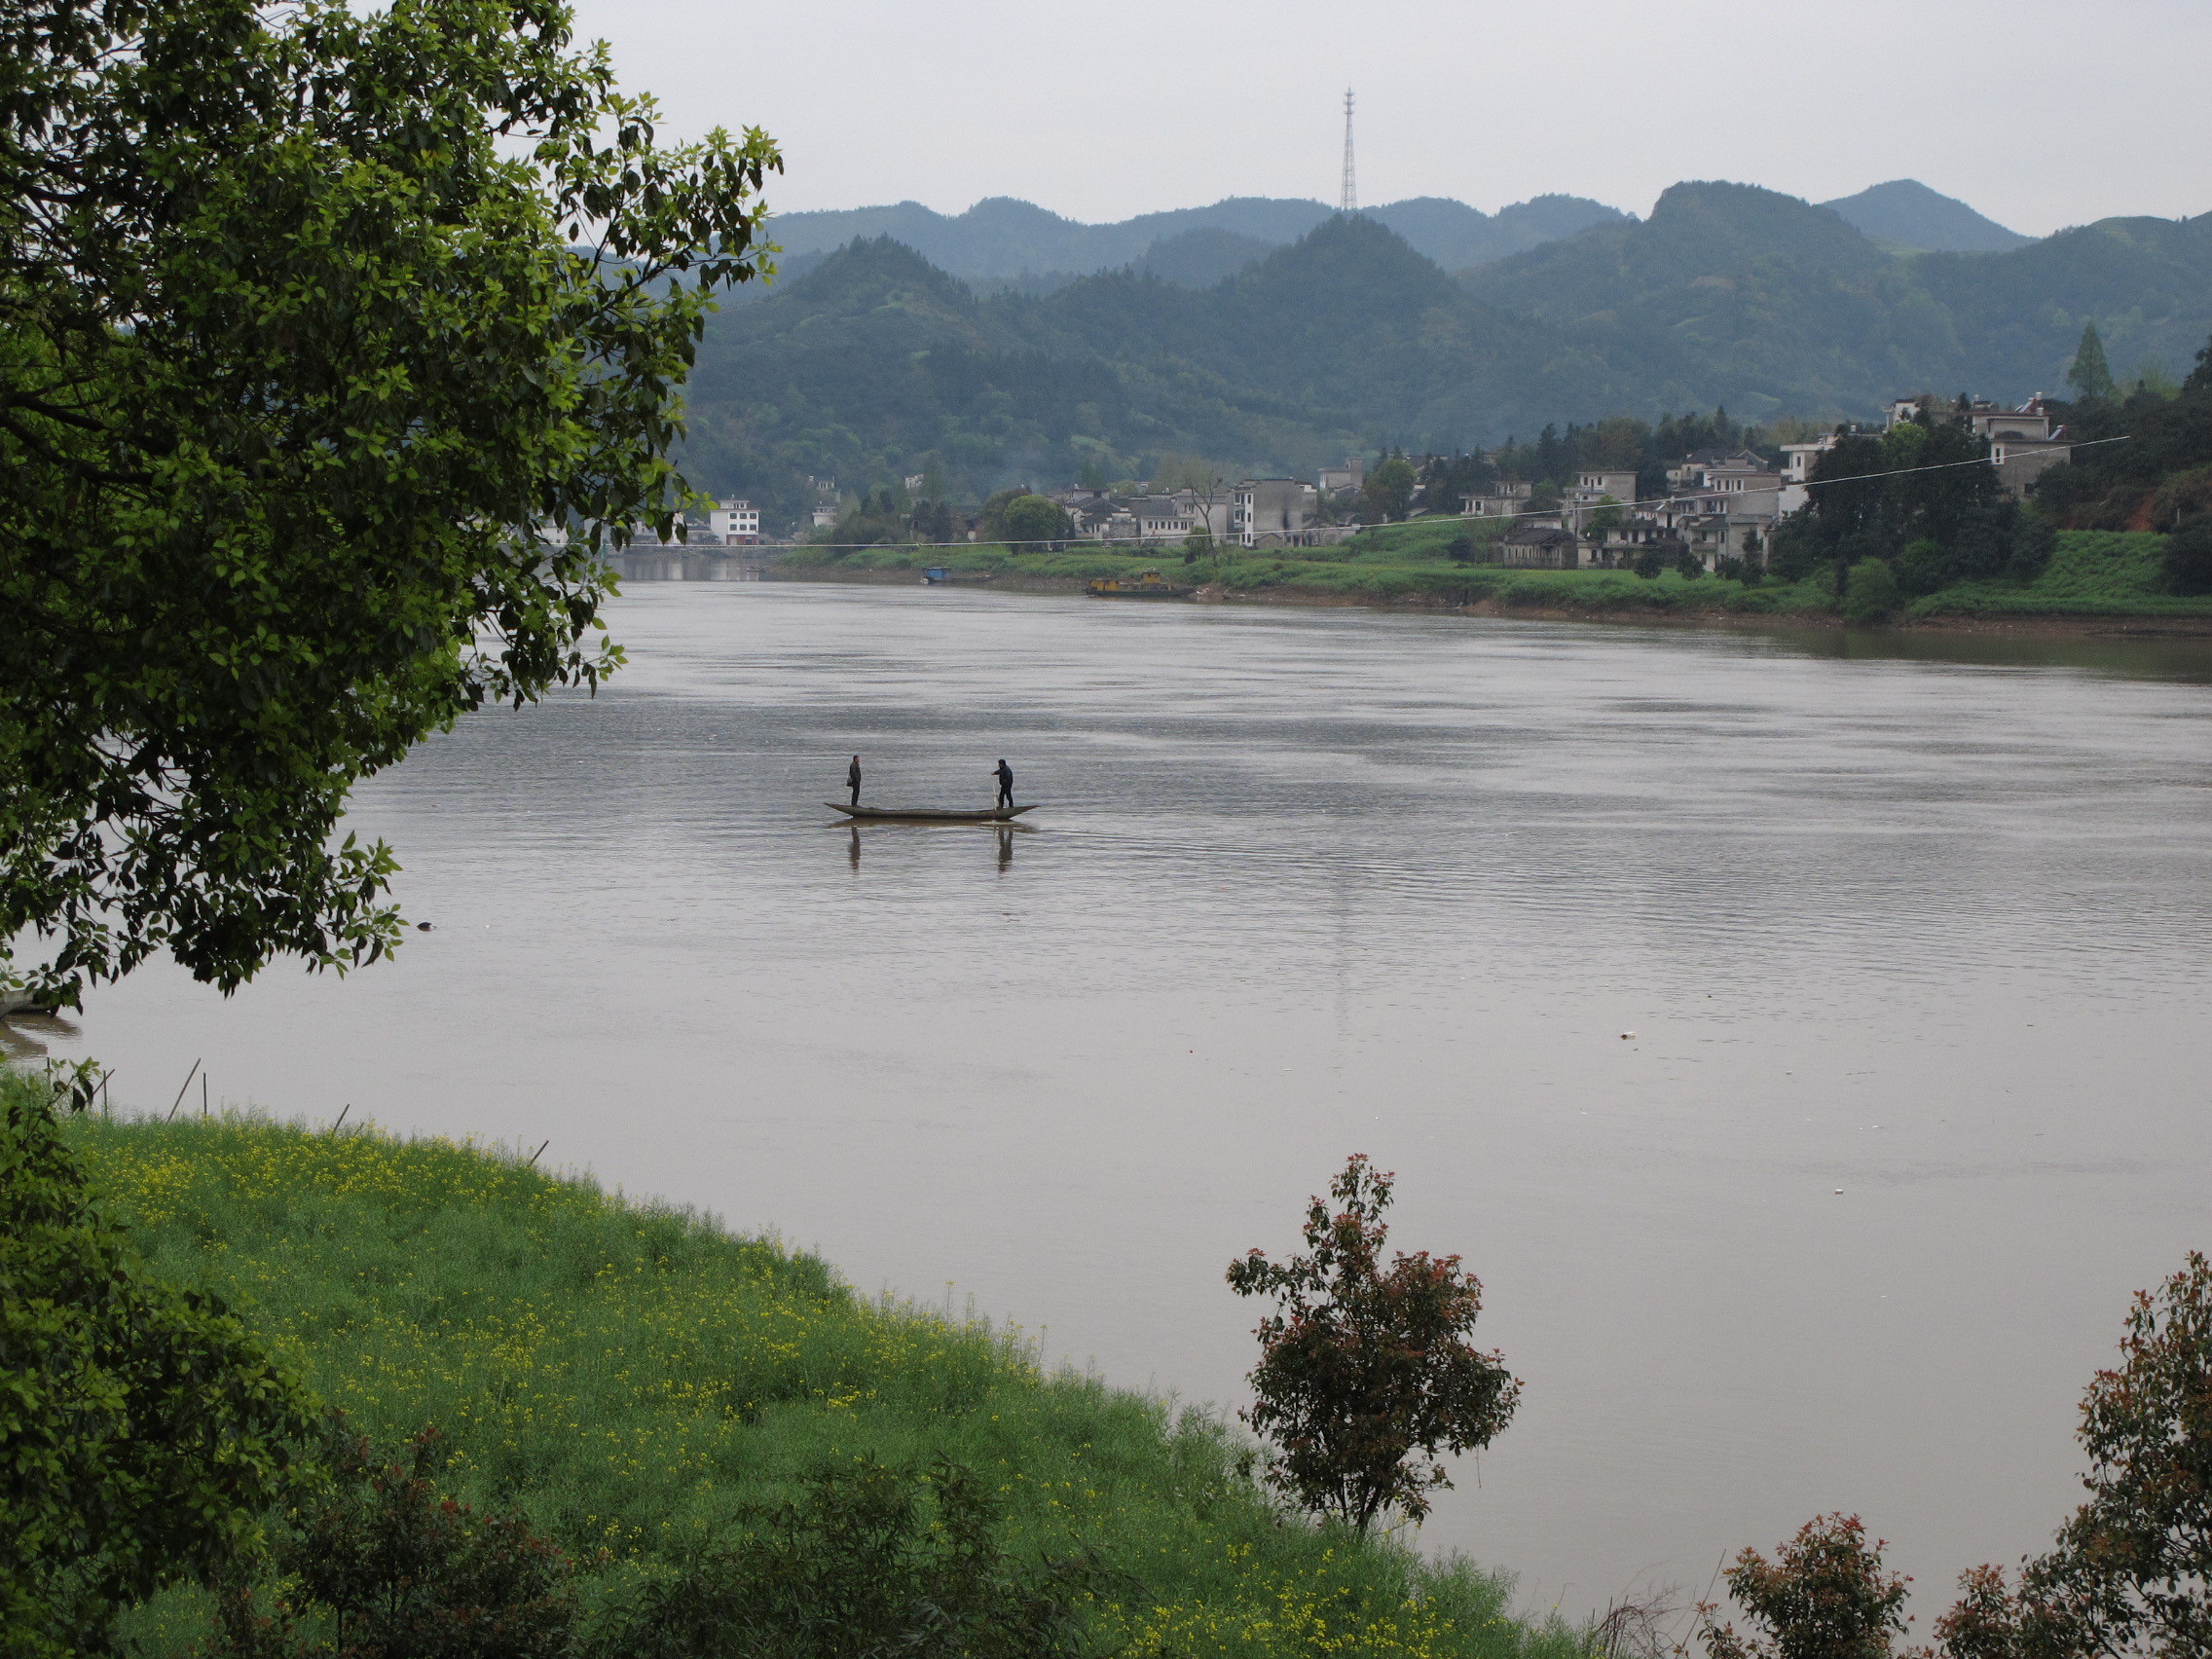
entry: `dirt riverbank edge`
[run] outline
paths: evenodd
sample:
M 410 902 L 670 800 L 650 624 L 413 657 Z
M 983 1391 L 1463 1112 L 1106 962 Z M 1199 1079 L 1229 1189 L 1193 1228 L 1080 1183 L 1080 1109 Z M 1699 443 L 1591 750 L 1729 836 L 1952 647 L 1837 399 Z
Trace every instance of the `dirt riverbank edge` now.
M 1818 630 L 2033 638 L 2146 638 L 2212 640 L 2212 616 L 2090 613 L 1994 615 L 1952 613 L 1899 619 L 1877 629 L 1844 622 L 1838 615 L 1810 612 L 1760 612 L 1623 607 L 1547 608 L 1502 604 L 1493 597 L 1465 605 L 1418 599 L 1375 599 L 1275 587 L 1261 591 L 1232 592 L 1200 586 L 1188 599 L 1124 603 L 1219 604 L 1245 607 L 1354 608 L 1422 615 L 1661 627 L 1699 627 L 1745 631 Z M 916 585 L 920 580 L 911 570 L 788 565 L 770 559 L 763 568 L 764 579 L 870 585 Z M 1008 573 L 984 581 L 965 580 L 959 586 L 1045 595 L 1084 592 L 1085 578 Z

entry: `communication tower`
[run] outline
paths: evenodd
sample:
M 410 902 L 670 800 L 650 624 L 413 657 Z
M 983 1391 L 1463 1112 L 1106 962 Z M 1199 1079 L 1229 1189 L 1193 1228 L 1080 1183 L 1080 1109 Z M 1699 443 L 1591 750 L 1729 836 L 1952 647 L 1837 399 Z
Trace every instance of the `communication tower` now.
M 1340 211 L 1349 214 L 1357 210 L 1353 140 L 1353 92 L 1348 87 L 1344 96 L 1345 118 L 1345 134 Z

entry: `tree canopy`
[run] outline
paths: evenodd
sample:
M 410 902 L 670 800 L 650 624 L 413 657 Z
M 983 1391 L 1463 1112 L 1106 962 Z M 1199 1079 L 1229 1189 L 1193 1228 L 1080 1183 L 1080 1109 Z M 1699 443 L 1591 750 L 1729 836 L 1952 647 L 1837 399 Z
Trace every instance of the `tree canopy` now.
M 1386 1267 L 1382 1256 L 1394 1177 L 1355 1155 L 1330 1186 L 1336 1208 L 1311 1198 L 1303 1230 L 1309 1253 L 1275 1264 L 1256 1249 L 1230 1265 L 1227 1280 L 1238 1295 L 1270 1294 L 1280 1306 L 1257 1327 L 1264 1355 L 1250 1378 L 1257 1398 L 1243 1417 L 1279 1450 L 1268 1481 L 1310 1510 L 1332 1515 L 1363 1531 L 1388 1510 L 1417 1523 L 1428 1512 L 1428 1491 L 1452 1484 L 1435 1455 L 1485 1448 L 1511 1419 L 1521 1388 L 1498 1354 L 1478 1352 L 1470 1337 L 1481 1307 L 1481 1282 L 1453 1256 L 1396 1253 Z
M 568 10 L 552 0 L 405 0 L 358 14 L 329 0 L 267 9 L 243 0 L 48 0 L 10 11 L 9 74 L 0 93 L 0 967 L 65 1002 L 162 949 L 228 991 L 279 953 L 339 970 L 382 955 L 399 937 L 388 848 L 334 838 L 350 788 L 467 710 L 599 679 L 619 656 L 592 640 L 607 586 L 597 552 L 643 518 L 666 522 L 683 492 L 665 456 L 680 430 L 673 392 L 686 373 L 713 291 L 762 270 L 751 250 L 759 189 L 778 153 L 756 129 L 673 150 L 656 144 L 654 105 L 615 90 L 605 49 L 573 50 Z

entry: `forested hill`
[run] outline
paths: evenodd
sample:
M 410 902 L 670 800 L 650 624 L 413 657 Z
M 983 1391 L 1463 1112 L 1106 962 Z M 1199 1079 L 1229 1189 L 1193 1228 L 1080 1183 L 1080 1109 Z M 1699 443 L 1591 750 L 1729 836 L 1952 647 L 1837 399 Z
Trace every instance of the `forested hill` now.
M 1824 203 L 1870 238 L 1899 249 L 1969 252 L 2009 251 L 2033 240 L 1991 220 L 1961 201 L 1941 195 L 1916 180 L 1893 180 Z
M 1047 294 L 982 296 L 888 237 L 854 243 L 710 324 L 692 387 L 688 470 L 702 488 L 752 492 L 782 525 L 807 501 L 806 474 L 832 476 L 849 492 L 922 471 L 933 455 L 955 495 L 977 498 L 1003 483 L 1145 477 L 1163 454 L 1200 455 L 1231 470 L 1301 471 L 1383 443 L 1439 451 L 1531 435 L 1545 424 L 1725 406 L 1740 418 L 1871 416 L 1891 397 L 1929 388 L 2009 399 L 2058 388 L 2084 321 L 2094 320 L 2123 380 L 2147 358 L 2175 374 L 2212 332 L 2212 218 L 2109 220 L 2003 253 L 1900 255 L 1879 245 L 1828 208 L 1749 186 L 1698 182 L 1670 189 L 1647 220 L 1604 222 L 1456 277 L 1371 215 L 1328 217 L 1296 241 L 1203 288 L 1119 269 L 1069 282 Z
M 1595 228 L 1467 275 L 1468 290 L 1483 303 L 1545 320 L 1627 375 L 1670 372 L 1743 415 L 1868 413 L 1889 397 L 1929 387 L 2016 399 L 2038 390 L 2057 391 L 2084 322 L 2095 320 L 2115 367 L 2126 375 L 2147 361 L 2178 376 L 2212 330 L 2212 213 L 2186 220 L 2109 219 L 2004 252 L 1890 254 L 1828 208 L 1751 186 L 1688 182 L 1669 189 L 1646 220 Z

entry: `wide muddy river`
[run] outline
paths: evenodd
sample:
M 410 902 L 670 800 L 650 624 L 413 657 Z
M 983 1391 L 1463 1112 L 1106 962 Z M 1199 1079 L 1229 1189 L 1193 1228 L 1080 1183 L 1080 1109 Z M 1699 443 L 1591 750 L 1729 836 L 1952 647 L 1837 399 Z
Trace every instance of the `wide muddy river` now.
M 2075 1402 L 2120 1334 L 2128 1297 L 2212 1242 L 2212 652 L 2198 646 L 1792 637 L 805 583 L 636 583 L 610 612 L 632 663 L 603 694 L 478 715 L 360 793 L 353 823 L 395 845 L 413 934 L 397 960 L 341 981 L 279 968 L 228 1002 L 164 967 L 93 995 L 81 1020 L 18 1024 L 24 1038 L 113 1063 L 119 1103 L 163 1111 L 201 1055 L 217 1103 L 488 1139 L 821 1251 L 858 1284 L 1018 1323 L 1053 1360 L 1183 1400 L 1237 1404 L 1257 1311 L 1222 1282 L 1233 1255 L 1294 1247 L 1304 1202 L 1356 1151 L 1398 1172 L 1397 1244 L 1462 1255 L 1487 1287 L 1480 1332 L 1526 1382 L 1519 1417 L 1441 1502 L 1420 1540 L 1518 1573 L 1524 1605 L 1582 1611 L 1641 1583 L 1705 1589 L 1724 1552 L 1777 1541 L 1817 1512 L 1858 1511 L 1918 1583 L 1923 1631 L 1962 1567 L 2038 1548 L 2076 1496 Z M 859 750 L 878 801 L 982 803 L 1002 755 L 1038 809 L 1024 827 L 836 828 L 846 757 Z

